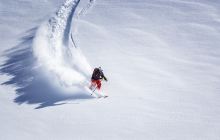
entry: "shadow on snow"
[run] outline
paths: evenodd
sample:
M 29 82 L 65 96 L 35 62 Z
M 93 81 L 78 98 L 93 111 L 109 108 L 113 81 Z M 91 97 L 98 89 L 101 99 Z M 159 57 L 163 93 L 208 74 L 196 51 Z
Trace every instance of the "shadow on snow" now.
M 72 100 L 74 100 L 91 99 L 92 97 L 83 93 L 63 94 L 58 90 L 51 87 L 46 80 L 43 80 L 43 79 L 36 71 L 37 68 L 34 67 L 35 59 L 33 56 L 32 47 L 33 38 L 37 28 L 33 28 L 24 33 L 26 34 L 25 36 L 21 38 L 21 42 L 13 48 L 6 51 L 4 56 L 8 58 L 7 59 L 1 66 L 0 70 L 1 74 L 5 74 L 13 76 L 12 77 L 12 78 L 1 84 L 6 85 L 16 85 L 17 89 L 16 90 L 17 97 L 14 100 L 15 103 L 19 104 L 19 105 L 23 103 L 32 104 L 39 104 L 39 106 L 35 108 L 37 109 L 52 106 L 66 104 L 65 101 Z M 64 103 L 59 103 L 59 102 L 63 102 Z

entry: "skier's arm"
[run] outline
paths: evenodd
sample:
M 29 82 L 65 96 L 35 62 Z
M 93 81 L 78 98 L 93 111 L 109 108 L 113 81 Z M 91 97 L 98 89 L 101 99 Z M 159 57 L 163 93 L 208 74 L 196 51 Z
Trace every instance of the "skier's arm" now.
M 108 81 L 103 72 L 101 74 L 101 79 L 105 79 L 103 80 Z
M 102 78 L 106 81 L 108 81 L 106 77 L 105 77 L 103 73 Z
M 106 77 L 103 75 L 103 79 L 106 81 L 108 81 Z

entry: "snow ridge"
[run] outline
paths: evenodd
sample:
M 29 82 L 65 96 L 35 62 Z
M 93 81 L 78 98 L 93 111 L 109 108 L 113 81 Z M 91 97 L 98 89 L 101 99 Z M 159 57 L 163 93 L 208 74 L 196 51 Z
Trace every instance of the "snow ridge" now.
M 91 72 L 91 68 L 85 57 L 84 57 L 79 48 L 73 47 L 70 38 L 71 25 L 74 12 L 80 0 L 67 0 L 61 7 L 54 16 L 47 21 L 42 24 L 38 30 L 35 37 L 33 45 L 34 56 L 37 58 L 37 66 L 41 68 L 41 70 L 47 77 L 49 79 L 57 84 L 61 86 L 65 85 L 65 88 L 74 86 L 79 84 L 85 81 L 89 76 Z
M 87 7 L 85 7 L 78 12 L 77 17 L 78 18 L 83 15 L 94 5 L 95 1 L 96 0 L 90 0 L 86 6 Z

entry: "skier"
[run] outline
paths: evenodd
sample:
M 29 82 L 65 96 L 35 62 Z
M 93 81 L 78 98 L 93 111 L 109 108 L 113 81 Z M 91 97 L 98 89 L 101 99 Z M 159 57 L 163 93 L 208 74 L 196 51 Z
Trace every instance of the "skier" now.
M 95 87 L 99 90 L 101 89 L 101 81 L 103 78 L 106 82 L 107 80 L 108 79 L 104 76 L 103 69 L 102 71 L 101 67 L 97 68 L 96 67 L 93 71 L 93 73 L 91 79 L 91 83 L 90 88 L 91 90 L 94 86 Z

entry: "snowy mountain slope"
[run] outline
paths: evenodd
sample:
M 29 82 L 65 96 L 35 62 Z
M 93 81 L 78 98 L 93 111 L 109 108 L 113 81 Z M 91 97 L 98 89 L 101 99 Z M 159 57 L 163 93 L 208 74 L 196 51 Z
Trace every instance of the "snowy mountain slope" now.
M 35 32 L 42 27 L 42 23 L 48 20 L 64 1 L 49 1 L 1 1 L 1 24 L 0 28 L 1 34 L 1 56 L 8 56 L 1 59 L 2 64 L 12 64 L 0 69 L 3 74 L 11 74 L 15 78 L 10 80 L 8 76 L 2 74 L 0 79 L 2 83 L 10 82 L 0 86 L 2 92 L 0 97 L 1 115 L 0 120 L 1 126 L 0 139 L 144 139 L 168 139 L 190 139 L 203 140 L 208 139 L 219 140 L 220 119 L 219 100 L 220 66 L 219 33 L 220 13 L 219 9 L 220 5 L 219 1 L 191 0 L 157 0 L 153 1 L 145 0 L 117 0 L 113 1 L 101 0 L 94 1 L 91 7 L 87 8 L 88 1 L 80 1 L 71 25 L 71 31 L 75 42 L 85 55 L 91 66 L 102 66 L 109 82 L 103 84 L 103 91 L 109 94 L 110 98 L 99 100 L 90 98 L 84 93 L 69 93 L 63 94 L 62 89 L 58 88 L 54 91 L 41 88 L 51 83 L 50 79 L 41 83 L 44 74 L 40 73 L 40 83 L 34 83 L 35 87 L 31 90 L 26 90 L 25 98 L 18 94 L 19 85 L 14 84 L 30 84 L 30 80 L 24 81 L 23 76 L 32 77 L 38 69 L 32 73 L 29 66 L 33 67 L 32 49 L 39 42 L 36 38 L 45 38 Z M 46 66 L 53 60 L 41 58 L 44 66 L 43 70 L 51 70 Z M 48 55 L 44 48 L 39 48 L 37 56 Z M 54 46 L 61 47 L 58 43 L 61 38 L 57 37 Z M 69 84 L 68 78 L 60 80 Z M 62 64 L 55 68 L 65 68 Z M 22 102 L 15 101 L 20 97 Z M 23 52 L 27 53 L 23 60 Z M 15 51 L 24 48 L 25 51 Z M 33 38 L 36 39 L 33 47 Z M 81 14 L 82 9 L 87 10 Z M 59 30 L 57 35 L 63 31 Z M 68 63 L 69 68 L 72 63 Z

